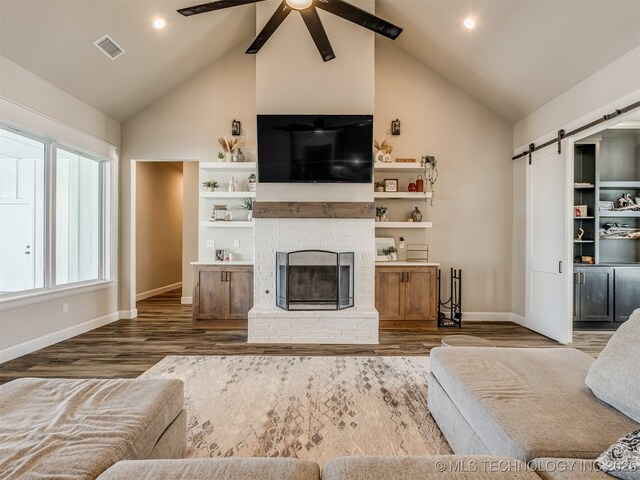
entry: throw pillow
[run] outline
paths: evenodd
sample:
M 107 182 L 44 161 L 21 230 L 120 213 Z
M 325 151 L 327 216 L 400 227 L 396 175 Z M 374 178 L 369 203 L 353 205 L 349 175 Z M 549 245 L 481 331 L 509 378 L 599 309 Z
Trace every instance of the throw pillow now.
M 624 480 L 640 480 L 640 428 L 617 441 L 595 461 L 600 470 L 614 477 Z
M 621 325 L 611 338 L 605 348 L 592 365 L 585 380 L 586 384 L 599 399 L 607 403 L 640 424 L 640 371 L 637 361 L 640 357 L 640 308 L 635 310 L 629 319 Z

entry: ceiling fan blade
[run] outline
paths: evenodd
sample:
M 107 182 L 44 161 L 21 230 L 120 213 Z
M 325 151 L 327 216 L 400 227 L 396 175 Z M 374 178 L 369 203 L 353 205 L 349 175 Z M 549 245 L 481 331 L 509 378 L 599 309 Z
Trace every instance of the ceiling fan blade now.
M 272 35 L 290 13 L 292 9 L 283 1 L 281 4 L 271 17 L 246 51 L 247 54 L 257 54 L 259 50 L 263 47 Z
M 341 0 L 317 0 L 315 3 L 316 7 L 320 8 L 328 12 L 343 18 L 347 20 L 362 26 L 374 32 L 394 40 L 401 34 L 402 28 L 395 25 L 360 8 Z
M 184 8 L 178 10 L 176 11 L 184 16 L 189 16 L 237 6 L 261 2 L 266 0 L 218 0 L 213 2 L 208 3 Z
M 328 38 L 317 11 L 313 6 L 299 11 L 323 59 L 326 62 L 335 58 L 335 55 Z

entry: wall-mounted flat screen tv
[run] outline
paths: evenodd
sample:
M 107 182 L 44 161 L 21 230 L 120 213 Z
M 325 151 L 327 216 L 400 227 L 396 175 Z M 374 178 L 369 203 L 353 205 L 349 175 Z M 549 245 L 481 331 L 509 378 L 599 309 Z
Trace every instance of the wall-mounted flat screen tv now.
M 262 183 L 370 183 L 372 179 L 373 155 L 373 115 L 258 115 L 258 180 Z

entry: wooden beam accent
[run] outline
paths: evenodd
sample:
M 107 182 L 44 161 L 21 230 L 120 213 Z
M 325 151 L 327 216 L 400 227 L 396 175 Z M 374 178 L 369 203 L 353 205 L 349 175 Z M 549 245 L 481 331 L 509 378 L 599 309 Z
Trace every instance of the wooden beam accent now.
M 255 202 L 253 208 L 253 218 L 342 218 L 375 219 L 375 204 L 372 202 Z

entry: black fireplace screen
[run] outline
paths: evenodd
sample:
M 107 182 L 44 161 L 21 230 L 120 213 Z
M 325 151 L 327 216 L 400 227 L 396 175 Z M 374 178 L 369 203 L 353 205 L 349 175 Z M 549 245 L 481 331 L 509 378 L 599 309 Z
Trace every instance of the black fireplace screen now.
M 340 310 L 354 306 L 354 253 L 341 253 L 319 250 L 305 250 L 286 253 L 280 251 L 276 255 L 276 305 L 285 310 Z

